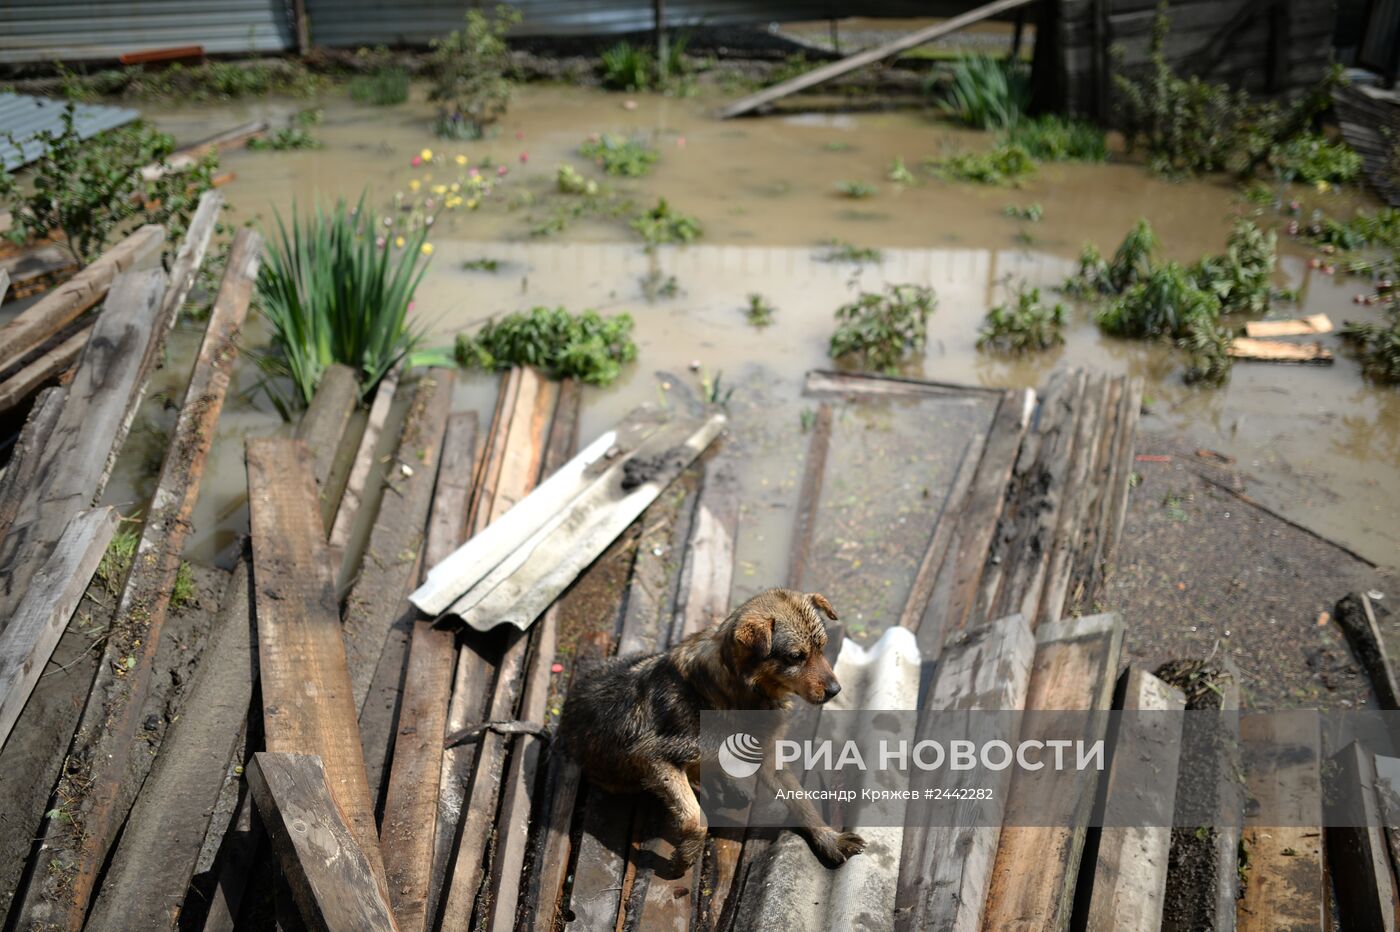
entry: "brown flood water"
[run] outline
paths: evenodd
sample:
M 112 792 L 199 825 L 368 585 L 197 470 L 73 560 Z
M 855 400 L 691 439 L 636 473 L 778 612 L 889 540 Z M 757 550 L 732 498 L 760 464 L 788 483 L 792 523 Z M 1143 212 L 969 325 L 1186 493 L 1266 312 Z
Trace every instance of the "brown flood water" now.
M 919 372 L 930 378 L 989 386 L 1038 385 L 1057 367 L 1085 365 L 1144 377 L 1151 425 L 1177 427 L 1196 443 L 1235 457 L 1258 479 L 1250 493 L 1287 516 L 1389 567 L 1400 563 L 1400 392 L 1368 384 L 1333 336 L 1323 338 L 1339 357 L 1332 368 L 1238 363 L 1227 387 L 1205 390 L 1182 385 L 1179 358 L 1165 347 L 1103 338 L 1085 308 L 1074 308 L 1066 347 L 1014 361 L 977 352 L 977 326 L 1010 277 L 1046 286 L 1061 281 L 1086 239 L 1110 252 L 1137 217 L 1148 217 L 1172 259 L 1190 260 L 1221 249 L 1232 218 L 1245 207 L 1231 186 L 1214 182 L 1169 183 L 1132 164 L 1046 165 L 1020 188 L 987 188 L 922 178 L 903 188 L 884 180 L 891 160 L 900 156 L 916 174 L 922 158 L 990 144 L 989 135 L 960 130 L 919 113 L 813 114 L 721 122 L 710 117 L 716 100 L 638 95 L 636 110 L 625 110 L 625 96 L 569 87 L 533 86 L 519 90 L 498 133 L 484 142 L 444 144 L 431 135 L 421 87 L 409 105 L 382 110 L 327 96 L 319 151 L 229 153 L 222 161 L 238 178 L 224 189 L 237 222 L 270 222 L 273 210 L 358 195 L 366 185 L 380 210 L 417 178 L 425 191 L 463 175 L 451 156 L 508 165 L 508 174 L 478 212 L 439 210 L 432 237 L 434 259 L 414 308 L 446 345 L 452 334 L 490 315 L 542 304 L 633 313 L 641 356 L 614 386 L 586 394 L 581 436 L 591 438 L 637 402 L 663 400 L 698 380 L 692 362 L 736 387 L 732 406 L 749 502 L 744 513 L 737 596 L 781 580 L 805 442 L 800 377 L 810 368 L 830 365 L 824 352 L 837 305 L 886 282 L 930 283 L 940 298 Z M 557 166 L 565 163 L 648 206 L 661 194 L 705 226 L 699 244 L 646 254 L 622 218 L 584 218 L 550 238 L 529 238 L 528 227 L 544 217 Z M 195 559 L 220 556 L 246 524 L 241 438 L 274 428 L 278 417 L 256 391 L 257 368 L 245 358 L 237 383 L 241 393 L 226 409 L 196 520 Z M 1304 289 L 1301 313 L 1328 313 L 1335 322 L 1368 314 L 1350 303 L 1359 285 L 1309 271 L 1304 250 L 1285 244 L 1277 284 Z M 574 150 L 595 131 L 645 135 L 662 153 L 646 179 L 606 179 Z M 252 118 L 283 119 L 304 103 L 264 101 L 151 114 L 180 140 L 193 140 Z M 114 480 L 109 501 L 136 502 L 151 486 L 144 468 L 159 451 L 160 432 L 149 427 Z M 883 261 L 860 266 L 821 261 L 827 238 L 883 249 Z M 489 413 L 495 378 L 462 373 L 459 403 Z M 759 332 L 746 325 L 742 310 L 749 292 L 763 293 L 777 308 L 774 326 Z M 646 275 L 675 276 L 677 294 L 647 301 L 642 282 Z M 1042 223 L 1024 223 L 1002 216 L 1003 206 L 1035 202 L 1045 209 Z M 908 482 L 895 455 L 871 486 L 876 492 Z M 878 189 L 872 198 L 854 200 L 837 196 L 835 183 L 862 180 Z M 187 359 L 199 336 L 192 328 L 180 332 L 171 354 Z M 141 423 L 167 426 L 172 417 L 155 398 Z M 502 260 L 496 273 L 463 270 L 463 261 L 484 257 Z M 1313 194 L 1312 202 L 1349 214 L 1345 196 Z M 409 159 L 425 147 L 434 151 L 433 164 L 414 169 Z M 907 412 L 889 431 L 919 429 L 916 412 Z M 535 192 L 536 207 L 509 209 L 523 191 Z M 248 338 L 255 347 L 266 333 L 255 324 Z M 662 389 L 656 371 L 672 373 Z

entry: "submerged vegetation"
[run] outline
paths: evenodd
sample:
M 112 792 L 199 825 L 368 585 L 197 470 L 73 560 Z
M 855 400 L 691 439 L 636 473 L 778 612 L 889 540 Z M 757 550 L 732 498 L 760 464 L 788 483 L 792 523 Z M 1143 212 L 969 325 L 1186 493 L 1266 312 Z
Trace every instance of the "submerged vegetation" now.
M 1048 307 L 1042 303 L 1039 289 L 1020 281 L 1010 302 L 994 306 L 987 314 L 977 341 L 977 347 L 997 352 L 1013 354 L 1042 350 L 1064 343 L 1063 329 L 1066 317 L 1066 307 L 1059 301 Z
M 356 76 L 349 81 L 348 90 L 351 98 L 357 102 L 368 103 L 380 106 L 389 106 L 401 104 L 408 100 L 410 88 L 410 75 L 404 68 L 392 66 L 378 68 L 373 72 Z
M 820 257 L 822 261 L 836 263 L 854 263 L 858 264 L 880 262 L 882 258 L 882 253 L 878 248 L 857 246 L 849 242 L 833 239 L 825 242 L 826 252 Z
M 643 140 L 626 138 L 610 134 L 603 134 L 589 139 L 579 148 L 579 154 L 595 162 L 607 175 L 627 177 L 640 177 L 648 174 L 659 157 L 659 153 Z
M 1004 129 L 1014 125 L 1022 118 L 1030 99 L 1030 79 L 1025 67 L 1016 61 L 984 55 L 975 55 L 958 60 L 953 66 L 951 83 L 941 103 L 944 114 L 950 118 L 977 129 Z
M 518 365 L 536 366 L 555 378 L 576 378 L 593 385 L 606 386 L 619 378 L 622 365 L 636 359 L 637 348 L 632 339 L 633 319 L 626 314 L 603 317 L 591 309 L 575 315 L 562 308 L 535 307 L 528 312 L 511 314 L 499 320 L 487 322 L 475 336 L 459 333 L 456 343 L 456 358 L 461 365 L 489 370 L 503 369 Z
M 1071 161 L 1100 162 L 1106 160 L 1108 154 L 1105 132 L 1093 124 L 1052 114 L 1047 114 L 1036 118 L 1017 121 L 1006 134 L 1006 141 L 1021 147 L 1033 158 L 1040 161 L 1055 162 Z
M 755 328 L 762 329 L 772 324 L 776 309 L 770 301 L 763 295 L 759 293 L 749 293 L 747 300 L 747 305 L 745 309 L 745 316 L 748 323 Z
M 957 153 L 940 160 L 931 160 L 926 163 L 929 169 L 936 175 L 950 180 L 997 186 L 1011 184 L 1035 172 L 1035 161 L 1023 147 L 1014 143 L 1001 143 L 988 152 Z
M 175 63 L 154 71 L 138 64 L 118 69 L 103 69 L 90 74 L 81 74 L 60 67 L 61 95 L 68 100 L 87 101 L 118 96 L 131 100 L 176 100 L 188 102 L 200 102 L 272 95 L 310 97 L 325 86 L 325 79 L 314 73 L 299 60 L 291 58 L 270 58 L 247 62 L 210 61 L 195 65 Z
M 434 82 L 428 98 L 439 105 L 433 130 L 441 137 L 451 139 L 477 139 L 506 112 L 512 92 L 512 83 L 509 77 L 509 51 L 505 39 L 510 28 L 520 21 L 520 14 L 509 6 L 501 5 L 489 16 L 476 9 L 467 9 L 464 27 L 432 42 L 430 67 Z
M 1391 384 L 1400 384 L 1400 306 L 1393 304 L 1386 310 L 1390 321 L 1384 324 L 1372 322 L 1346 323 L 1340 330 L 1340 335 L 1354 347 L 1366 373 L 1378 381 Z
M 838 194 L 844 197 L 854 199 L 864 199 L 876 195 L 876 188 L 867 182 L 846 180 L 837 182 L 836 187 Z
M 635 46 L 624 40 L 601 52 L 602 85 L 611 90 L 634 91 L 646 90 L 651 84 L 655 69 L 655 61 L 649 50 Z
M 407 319 L 415 291 L 427 268 L 426 225 L 391 244 L 380 232 L 380 224 L 362 196 L 353 209 L 341 199 L 329 213 L 319 209 L 305 216 L 294 212 L 289 229 L 280 216 L 256 285 L 260 308 L 271 325 L 277 354 L 262 360 L 265 370 L 291 379 L 303 403 L 309 403 L 326 368 L 339 361 L 358 371 L 362 394 L 367 393 L 393 368 L 420 347 L 426 329 L 412 326 Z
M 250 150 L 261 151 L 288 151 L 321 148 L 321 143 L 311 132 L 311 127 L 320 123 L 322 116 L 320 110 L 313 108 L 299 111 L 288 125 L 267 136 L 256 136 L 248 141 L 247 146 Z
M 660 198 L 654 207 L 646 211 L 632 220 L 630 226 L 641 235 L 644 241 L 650 246 L 661 244 L 686 244 L 698 239 L 703 231 L 699 223 L 694 217 L 675 210 L 665 198 Z
M 907 355 L 922 350 L 926 342 L 928 318 L 936 306 L 936 297 L 932 288 L 909 284 L 889 284 L 883 293 L 862 292 L 856 300 L 838 308 L 835 314 L 838 325 L 829 342 L 829 354 L 832 358 L 849 360 L 865 370 L 894 372 Z

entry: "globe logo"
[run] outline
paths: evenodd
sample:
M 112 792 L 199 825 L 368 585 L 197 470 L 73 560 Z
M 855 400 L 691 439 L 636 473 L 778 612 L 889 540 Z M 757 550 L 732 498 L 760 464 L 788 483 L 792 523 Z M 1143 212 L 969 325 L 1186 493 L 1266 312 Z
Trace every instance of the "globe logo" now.
M 721 766 L 725 773 L 736 779 L 744 779 L 756 774 L 763 759 L 763 748 L 759 740 L 751 735 L 741 732 L 732 734 L 724 741 L 719 750 L 718 757 Z

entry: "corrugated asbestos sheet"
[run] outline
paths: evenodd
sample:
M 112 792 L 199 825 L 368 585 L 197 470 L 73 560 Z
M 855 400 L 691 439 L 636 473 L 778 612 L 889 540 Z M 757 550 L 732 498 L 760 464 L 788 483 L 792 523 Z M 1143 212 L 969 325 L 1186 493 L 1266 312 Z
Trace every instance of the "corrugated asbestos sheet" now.
M 0 93 L 0 162 L 7 171 L 28 163 L 39 156 L 43 148 L 36 140 L 36 134 L 46 130 L 56 134 L 61 132 L 65 104 L 61 101 L 9 93 Z M 75 109 L 75 128 L 84 139 L 137 119 L 140 114 L 135 110 L 94 105 L 78 104 Z M 9 141 L 11 136 L 18 144 L 18 148 Z
M 115 59 L 121 55 L 137 51 L 199 45 L 212 54 L 289 51 L 294 44 L 288 0 L 97 0 L 90 2 L 67 0 L 0 0 L 0 64 L 8 63 Z

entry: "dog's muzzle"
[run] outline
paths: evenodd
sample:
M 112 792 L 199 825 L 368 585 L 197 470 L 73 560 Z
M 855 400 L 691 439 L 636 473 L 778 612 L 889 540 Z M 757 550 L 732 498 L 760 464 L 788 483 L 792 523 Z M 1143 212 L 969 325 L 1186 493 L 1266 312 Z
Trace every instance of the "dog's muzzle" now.
M 829 701 L 841 692 L 842 687 L 834 678 L 826 684 L 822 701 L 824 703 Z

